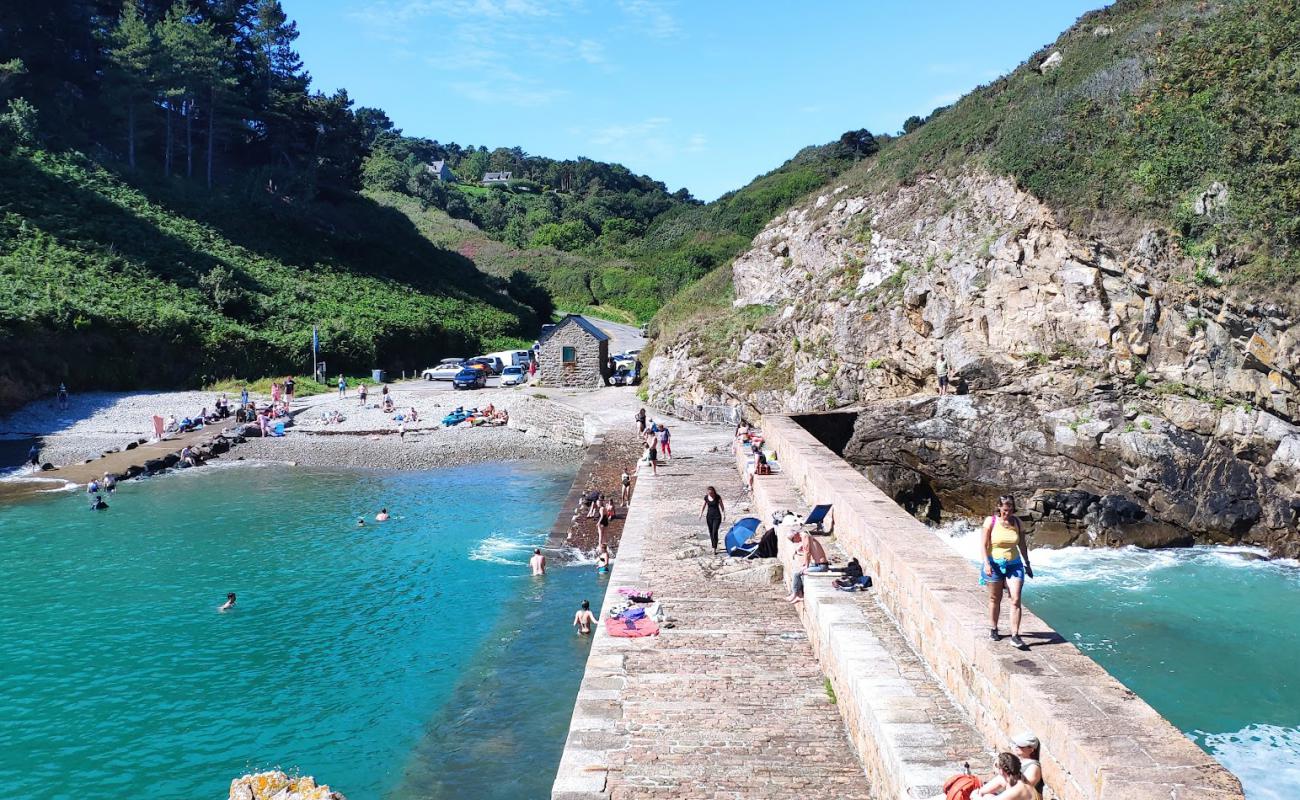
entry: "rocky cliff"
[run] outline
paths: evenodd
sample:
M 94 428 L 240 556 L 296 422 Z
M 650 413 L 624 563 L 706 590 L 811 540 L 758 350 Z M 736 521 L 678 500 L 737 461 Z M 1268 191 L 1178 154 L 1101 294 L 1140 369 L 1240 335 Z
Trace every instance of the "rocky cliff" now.
M 1005 178 L 968 169 L 948 176 L 928 175 L 886 191 L 863 193 L 835 187 L 772 221 L 733 264 L 734 309 L 661 339 L 650 367 L 650 401 L 689 415 L 696 406 L 739 405 L 751 413 L 861 409 L 844 454 L 885 488 L 930 512 L 986 513 L 992 496 L 1007 490 L 1031 502 L 1036 535 L 1047 541 L 1162 544 L 1208 541 L 1249 542 L 1296 556 L 1300 431 L 1292 422 L 1299 399 L 1294 371 L 1300 357 L 1294 318 L 1277 306 L 1228 297 L 1209 261 L 1189 259 L 1158 226 L 1114 227 L 1105 235 L 1072 232 L 1044 203 Z M 1209 217 L 1232 198 L 1230 185 L 1206 184 L 1194 212 Z M 957 395 L 936 399 L 935 363 L 941 353 L 951 367 Z

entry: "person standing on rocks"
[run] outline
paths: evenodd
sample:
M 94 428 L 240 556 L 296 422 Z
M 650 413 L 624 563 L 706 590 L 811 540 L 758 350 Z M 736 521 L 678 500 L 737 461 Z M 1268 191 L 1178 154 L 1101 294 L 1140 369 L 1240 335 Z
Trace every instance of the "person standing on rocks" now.
M 1021 650 L 1029 649 L 1020 636 L 1022 609 L 1021 599 L 1024 579 L 1033 575 L 1022 524 L 1016 515 L 1014 498 L 1009 495 L 999 497 L 997 513 L 986 520 L 983 529 L 983 539 L 985 562 L 981 571 L 980 584 L 989 586 L 990 638 L 994 641 L 1000 641 L 999 622 L 1002 594 L 1005 589 L 1010 595 L 1012 607 L 1011 611 L 1012 643 Z
M 940 397 L 948 394 L 949 384 L 949 365 L 941 352 L 936 362 L 935 370 L 938 381 Z
M 620 477 L 621 489 L 621 503 L 626 509 L 630 499 L 630 489 L 631 481 L 630 468 L 625 467 Z
M 708 486 L 699 515 L 705 517 L 707 527 L 712 547 L 715 554 L 718 550 L 718 539 L 720 526 L 725 512 L 725 505 L 713 486 Z
M 366 406 L 367 392 L 367 385 L 363 382 L 359 384 L 358 392 L 360 405 L 362 407 Z
M 644 435 L 646 430 L 646 422 L 647 414 L 643 406 L 634 417 L 638 425 L 638 435 Z
M 285 398 L 286 404 L 291 404 L 294 400 L 296 386 L 294 378 L 291 375 L 285 378 L 284 386 Z
M 338 380 L 338 390 L 340 399 L 345 399 L 347 395 L 347 382 L 344 375 L 340 373 Z
M 39 466 L 40 462 L 39 456 L 40 454 L 40 449 L 39 445 L 34 443 L 28 451 L 28 463 L 33 466 Z

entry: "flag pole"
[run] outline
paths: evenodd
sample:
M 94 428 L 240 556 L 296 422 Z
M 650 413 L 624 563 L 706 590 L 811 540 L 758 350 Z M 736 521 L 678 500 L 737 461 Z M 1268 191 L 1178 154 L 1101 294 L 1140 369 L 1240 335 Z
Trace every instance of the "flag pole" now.
M 318 380 L 321 378 L 317 374 L 318 354 L 318 329 L 316 325 L 313 325 L 312 344 L 312 360 L 310 373 L 313 380 Z

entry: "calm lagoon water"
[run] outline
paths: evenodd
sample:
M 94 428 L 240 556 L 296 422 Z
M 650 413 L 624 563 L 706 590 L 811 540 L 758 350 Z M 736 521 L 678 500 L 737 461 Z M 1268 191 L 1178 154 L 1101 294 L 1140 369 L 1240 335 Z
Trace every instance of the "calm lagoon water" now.
M 572 479 L 573 467 L 493 464 L 416 473 L 331 470 L 248 465 L 217 466 L 122 485 L 106 512 L 90 513 L 81 493 L 57 493 L 0 509 L 4 611 L 0 621 L 0 784 L 10 796 L 113 798 L 144 791 L 151 796 L 224 798 L 231 779 L 249 770 L 275 767 L 313 775 L 355 799 L 545 797 L 561 752 L 588 645 L 568 626 L 578 601 L 604 592 L 589 566 L 555 566 L 544 580 L 527 576 L 526 557 L 542 542 Z M 393 512 L 391 522 L 356 526 L 359 515 L 370 520 L 381 505 Z M 233 612 L 215 612 L 228 590 L 240 596 Z
M 1250 800 L 1289 800 L 1300 794 L 1300 568 L 1295 563 L 1249 560 L 1257 551 L 1241 548 L 1197 547 L 1155 551 L 1072 548 L 1032 552 L 1036 578 L 1029 580 L 1025 596 L 1028 606 L 1241 778 Z M 967 524 L 944 528 L 949 541 L 972 560 L 979 556 L 979 532 Z

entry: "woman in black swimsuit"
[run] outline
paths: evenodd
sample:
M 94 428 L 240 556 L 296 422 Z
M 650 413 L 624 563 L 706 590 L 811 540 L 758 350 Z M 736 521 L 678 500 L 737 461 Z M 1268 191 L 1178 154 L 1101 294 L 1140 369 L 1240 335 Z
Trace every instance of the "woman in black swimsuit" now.
M 725 505 L 713 486 L 708 486 L 700 511 L 700 515 L 705 517 L 711 543 L 716 555 L 718 548 L 718 536 L 719 530 L 725 510 Z

